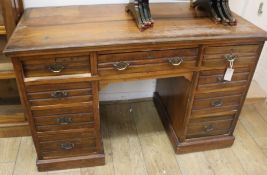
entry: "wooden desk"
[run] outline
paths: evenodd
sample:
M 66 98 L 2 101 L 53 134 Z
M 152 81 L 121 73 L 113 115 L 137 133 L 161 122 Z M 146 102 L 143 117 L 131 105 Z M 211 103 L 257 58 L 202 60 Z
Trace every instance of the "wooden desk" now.
M 130 15 L 125 12 L 124 5 L 107 5 L 42 8 L 27 10 L 5 49 L 5 53 L 12 57 L 21 96 L 28 114 L 34 142 L 38 155 L 37 166 L 40 171 L 100 165 L 104 164 L 104 152 L 102 144 L 100 129 L 99 102 L 98 92 L 101 86 L 114 81 L 119 81 L 154 78 L 158 79 L 155 95 L 155 103 L 176 153 L 182 153 L 227 147 L 232 145 L 234 141 L 233 133 L 242 107 L 266 37 L 266 33 L 238 16 L 238 25 L 234 27 L 216 25 L 207 18 L 194 17 L 194 12 L 189 9 L 189 4 L 183 3 L 175 4 L 152 4 L 152 12 L 156 22 L 153 29 L 140 33 Z M 238 58 L 234 63 L 235 70 L 232 81 L 228 82 L 223 80 L 224 73 L 229 64 L 226 60 L 227 54 Z

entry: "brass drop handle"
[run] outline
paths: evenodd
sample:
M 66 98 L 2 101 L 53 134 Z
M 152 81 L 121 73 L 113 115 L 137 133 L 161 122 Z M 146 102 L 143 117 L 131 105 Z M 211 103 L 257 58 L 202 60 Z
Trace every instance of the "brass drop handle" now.
M 237 60 L 238 58 L 238 56 L 231 53 L 232 54 L 225 54 L 224 57 L 226 60 L 226 61 L 231 62 L 233 62 Z
M 62 118 L 57 118 L 57 122 L 61 125 L 68 125 L 72 123 L 72 118 L 68 117 L 60 117 Z
M 63 71 L 65 67 L 64 66 L 64 65 L 56 63 L 49 65 L 48 68 L 51 72 L 55 73 L 59 73 Z
M 218 82 L 226 84 L 224 83 L 227 83 L 226 79 L 225 81 L 224 78 L 222 76 L 218 76 L 217 79 Z
M 204 129 L 206 133 L 210 133 L 210 132 L 214 131 L 214 129 L 213 125 L 209 124 L 211 125 L 208 125 L 204 126 Z
M 75 145 L 76 144 L 70 143 L 64 143 L 62 144 L 61 145 L 61 149 L 67 150 L 71 150 L 74 149 Z
M 61 98 L 68 97 L 68 93 L 65 91 L 55 91 L 51 93 L 51 97 L 56 98 Z
M 130 65 L 129 63 L 125 62 L 117 62 L 119 63 L 114 63 L 113 66 L 116 70 L 121 71 L 123 71 L 127 69 Z
M 183 62 L 184 61 L 182 57 L 173 57 L 175 58 L 170 58 L 169 61 L 170 64 L 174 66 L 180 66 Z
M 212 101 L 211 102 L 211 106 L 214 107 L 222 107 L 223 105 L 223 100 L 214 100 Z

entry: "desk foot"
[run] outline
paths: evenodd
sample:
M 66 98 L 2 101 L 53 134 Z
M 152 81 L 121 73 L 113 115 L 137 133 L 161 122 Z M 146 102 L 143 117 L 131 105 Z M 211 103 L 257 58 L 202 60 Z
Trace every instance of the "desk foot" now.
M 195 152 L 204 151 L 214 149 L 219 149 L 229 147 L 233 145 L 235 138 L 234 136 L 229 135 L 217 136 L 201 138 L 191 139 L 185 140 L 184 142 L 180 142 L 169 119 L 171 117 L 169 117 L 164 105 L 162 101 L 161 100 L 160 95 L 156 92 L 154 95 L 154 102 L 162 122 L 164 127 L 171 142 L 176 153 L 177 154 L 181 154 Z

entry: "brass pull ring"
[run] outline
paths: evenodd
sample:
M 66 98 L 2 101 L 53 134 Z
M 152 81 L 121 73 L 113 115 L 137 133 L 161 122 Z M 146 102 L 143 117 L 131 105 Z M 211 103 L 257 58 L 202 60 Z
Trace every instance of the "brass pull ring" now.
M 58 118 L 57 121 L 60 125 L 68 125 L 72 123 L 72 118 L 68 117 L 60 117 L 62 118 Z
M 56 98 L 61 98 L 68 97 L 68 93 L 65 91 L 56 91 L 51 93 L 51 97 Z
M 237 60 L 238 58 L 238 56 L 231 53 L 232 54 L 225 54 L 224 57 L 228 62 L 233 62 Z
M 48 68 L 51 72 L 55 73 L 59 73 L 63 71 L 65 67 L 64 66 L 64 65 L 56 63 L 54 64 L 52 64 L 48 66 Z
M 214 129 L 213 125 L 209 124 L 211 125 L 204 126 L 205 131 L 206 133 L 210 133 L 210 132 L 214 131 Z
M 213 100 L 215 101 L 211 101 L 211 106 L 214 107 L 222 107 L 223 105 L 223 101 L 221 100 Z
M 125 62 L 117 62 L 119 63 L 114 63 L 113 66 L 116 70 L 121 71 L 123 71 L 127 69 L 130 65 L 129 63 Z
M 72 143 L 65 143 L 61 144 L 61 149 L 67 150 L 71 150 L 74 149 L 75 145 Z
M 182 57 L 173 57 L 175 58 L 170 58 L 169 61 L 170 64 L 174 66 L 180 66 L 183 62 L 184 61 Z

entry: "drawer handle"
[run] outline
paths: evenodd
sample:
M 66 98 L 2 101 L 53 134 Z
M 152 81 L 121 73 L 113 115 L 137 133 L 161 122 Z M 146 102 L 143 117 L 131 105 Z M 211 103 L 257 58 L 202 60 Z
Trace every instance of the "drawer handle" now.
M 117 62 L 119 63 L 114 63 L 113 66 L 116 70 L 121 71 L 123 71 L 127 69 L 130 65 L 129 63 L 125 62 Z
M 75 145 L 72 143 L 65 143 L 61 144 L 61 149 L 67 150 L 71 150 L 74 149 Z
M 65 91 L 56 91 L 51 93 L 51 97 L 56 98 L 61 98 L 68 97 L 68 93 Z
M 238 56 L 231 53 L 232 54 L 226 54 L 224 55 L 225 59 L 229 62 L 233 62 L 238 59 Z
M 205 131 L 206 133 L 210 133 L 210 132 L 214 131 L 214 129 L 213 125 L 209 124 L 211 125 L 204 126 Z
M 214 107 L 222 107 L 223 105 L 223 100 L 213 100 L 215 101 L 211 101 L 211 106 Z
M 224 84 L 228 82 L 225 80 L 224 79 L 222 76 L 218 76 L 220 77 L 217 77 L 217 81 Z
M 56 63 L 54 64 L 52 64 L 48 66 L 48 68 L 51 72 L 55 73 L 59 73 L 63 71 L 65 67 L 64 66 L 64 65 Z
M 60 125 L 68 125 L 72 123 L 72 118 L 68 117 L 60 117 L 62 118 L 58 118 L 57 121 Z
M 184 61 L 182 57 L 173 57 L 175 58 L 170 58 L 169 61 L 170 64 L 174 66 L 180 66 L 183 62 Z

